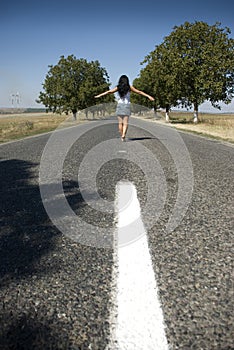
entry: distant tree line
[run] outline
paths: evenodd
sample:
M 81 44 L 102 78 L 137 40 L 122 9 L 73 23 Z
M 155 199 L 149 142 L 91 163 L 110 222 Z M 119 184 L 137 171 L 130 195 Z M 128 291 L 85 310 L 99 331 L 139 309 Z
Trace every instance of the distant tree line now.
M 220 102 L 230 103 L 234 96 L 234 39 L 230 38 L 230 28 L 221 28 L 220 22 L 212 25 L 200 21 L 193 23 L 186 22 L 182 25 L 174 27 L 170 35 L 166 36 L 161 44 L 156 46 L 154 50 L 147 55 L 141 64 L 144 65 L 138 77 L 133 81 L 133 85 L 155 97 L 153 109 L 162 108 L 166 110 L 166 118 L 169 119 L 169 112 L 172 107 L 194 108 L 194 122 L 198 121 L 198 110 L 200 105 L 207 100 L 215 107 L 220 109 Z M 98 61 L 88 62 L 84 59 L 77 59 L 72 55 L 66 58 L 62 56 L 57 65 L 51 66 L 43 84 L 44 91 L 40 93 L 37 102 L 43 103 L 47 110 L 54 112 L 72 112 L 76 116 L 77 111 L 94 105 L 98 103 L 94 96 L 110 87 L 109 77 L 106 69 L 101 67 Z M 152 102 L 148 102 L 144 97 L 133 94 L 132 102 L 152 108 Z M 114 102 L 114 95 L 108 95 L 102 98 L 104 102 Z

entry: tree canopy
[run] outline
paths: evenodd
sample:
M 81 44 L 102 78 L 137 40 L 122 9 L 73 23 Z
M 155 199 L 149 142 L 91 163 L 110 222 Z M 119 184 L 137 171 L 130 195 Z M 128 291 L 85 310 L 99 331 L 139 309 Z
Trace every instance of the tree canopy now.
M 56 113 L 67 113 L 72 112 L 75 117 L 77 112 L 78 111 L 96 104 L 96 99 L 93 97 L 98 93 L 108 89 L 110 85 L 108 73 L 105 68 L 101 67 L 99 62 L 97 60 L 89 62 L 85 58 L 77 59 L 74 55 L 70 55 L 66 58 L 62 55 L 57 65 L 50 65 L 43 86 L 44 91 L 40 92 L 37 102 L 44 104 L 47 110 Z M 109 100 L 113 102 L 113 96 L 108 95 Z
M 230 103 L 234 96 L 234 39 L 230 38 L 230 28 L 222 28 L 218 22 L 213 25 L 200 21 L 192 23 L 186 22 L 179 26 L 175 26 L 170 34 L 164 38 L 163 42 L 147 55 L 142 63 L 145 67 L 141 69 L 140 74 L 133 82 L 136 87 L 155 97 L 154 108 L 165 108 L 167 112 L 173 107 L 178 106 L 189 108 L 194 108 L 195 121 L 197 118 L 199 105 L 208 100 L 215 108 L 220 108 L 220 102 Z M 37 102 L 42 103 L 50 111 L 60 113 L 67 113 L 71 112 L 75 115 L 78 110 L 83 110 L 98 103 L 94 96 L 110 88 L 109 77 L 105 68 L 101 67 L 98 61 L 88 62 L 85 58 L 77 59 L 73 54 L 66 58 L 62 55 L 57 65 L 50 65 L 43 86 L 44 90 L 40 92 Z M 132 101 L 139 104 L 148 105 L 143 96 L 133 95 Z M 105 102 L 114 102 L 114 95 L 108 94 L 105 98 Z
M 192 23 L 186 22 L 180 26 L 175 26 L 171 34 L 164 39 L 163 43 L 155 47 L 155 49 L 146 56 L 142 64 L 146 64 L 146 67 L 141 70 L 138 82 L 141 86 L 148 86 L 154 94 L 158 105 L 163 108 L 169 108 L 173 106 L 180 106 L 189 108 L 194 107 L 195 114 L 197 115 L 199 105 L 206 100 L 210 101 L 214 107 L 220 108 L 220 102 L 230 103 L 234 96 L 234 40 L 229 37 L 230 32 L 229 28 L 220 28 L 220 23 L 211 26 L 204 22 L 198 22 Z

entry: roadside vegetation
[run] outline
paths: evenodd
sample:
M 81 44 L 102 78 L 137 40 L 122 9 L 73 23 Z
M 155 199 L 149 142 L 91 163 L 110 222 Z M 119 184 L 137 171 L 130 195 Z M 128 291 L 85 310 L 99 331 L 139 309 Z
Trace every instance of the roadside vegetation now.
M 81 123 L 90 122 L 94 120 L 101 119 L 113 115 L 114 109 L 112 104 L 108 105 L 110 110 L 105 109 L 97 110 L 89 109 L 89 112 L 86 111 L 78 112 L 78 118 L 74 120 L 72 112 L 70 115 L 49 113 L 33 113 L 7 114 L 1 117 L 0 118 L 0 143 L 2 143 L 48 132 L 52 131 L 59 127 L 69 127 Z M 143 112 L 134 115 L 144 119 L 155 120 L 160 123 L 165 123 L 178 129 L 234 143 L 234 114 L 210 114 L 200 113 L 200 123 L 194 124 L 193 119 L 193 113 L 189 112 L 178 112 L 172 111 L 170 115 L 170 122 L 166 122 L 164 113 L 160 112 L 157 113 L 158 118 L 155 118 L 154 112 Z
M 7 114 L 0 117 L 0 141 L 1 143 L 14 140 L 23 138 L 29 136 L 51 131 L 57 128 L 57 126 L 63 122 L 68 116 L 63 115 L 59 115 L 51 113 L 21 113 L 19 114 Z
M 34 113 L 27 111 L 13 112 L 8 110 L 5 114 L 3 109 L 0 109 L 0 143 L 6 142 L 30 136 L 41 134 L 47 132 L 53 131 L 58 128 L 70 127 L 79 124 L 105 118 L 113 114 L 115 109 L 115 103 L 110 103 L 104 104 L 95 105 L 89 108 L 77 112 L 77 116 L 75 119 L 73 113 L 67 113 L 69 114 L 61 113 L 61 114 L 49 112 L 34 112 Z
M 200 112 L 199 118 L 200 122 L 195 124 L 193 120 L 194 118 L 193 112 L 175 111 L 170 111 L 170 119 L 168 122 L 165 117 L 165 111 L 160 110 L 155 113 L 152 111 L 148 111 L 145 113 L 139 113 L 135 114 L 135 117 L 141 118 L 146 120 L 153 121 L 166 125 L 173 127 L 182 131 L 191 132 L 198 135 L 202 135 L 211 138 L 225 141 L 229 142 L 234 143 L 234 113 L 227 114 L 217 113 L 204 113 Z
M 83 58 L 77 59 L 74 55 L 70 55 L 66 58 L 62 55 L 57 65 L 49 65 L 49 70 L 45 78 L 43 85 L 43 91 L 40 92 L 37 101 L 45 106 L 47 111 L 60 114 L 63 113 L 67 114 L 72 112 L 74 120 L 76 119 L 78 111 L 86 109 L 98 103 L 96 101 L 95 96 L 101 91 L 109 89 L 110 85 L 108 73 L 105 68 L 102 68 L 98 60 L 89 62 Z M 110 95 L 106 97 L 105 102 L 114 102 L 114 96 Z
M 175 27 L 171 34 L 164 38 L 162 44 L 156 46 L 154 50 L 147 55 L 142 63 L 144 67 L 141 71 L 139 77 L 134 80 L 133 84 L 140 89 L 155 96 L 154 109 L 162 108 L 166 110 L 166 118 L 168 122 L 170 118 L 170 110 L 174 107 L 181 107 L 193 110 L 193 122 L 199 122 L 199 107 L 204 101 L 209 101 L 213 107 L 220 109 L 220 103 L 222 102 L 227 104 L 231 102 L 234 96 L 234 40 L 230 36 L 230 30 L 227 28 L 221 28 L 220 23 L 210 26 L 204 22 L 197 22 L 193 23 L 185 22 L 183 25 Z M 143 104 L 143 100 L 141 96 L 133 96 L 133 102 Z
M 170 124 L 177 128 L 181 130 L 187 131 L 206 136 L 234 143 L 234 114 L 214 114 L 200 113 L 199 118 L 200 122 L 194 125 L 193 118 L 193 113 L 187 113 L 183 114 L 176 112 L 170 112 Z

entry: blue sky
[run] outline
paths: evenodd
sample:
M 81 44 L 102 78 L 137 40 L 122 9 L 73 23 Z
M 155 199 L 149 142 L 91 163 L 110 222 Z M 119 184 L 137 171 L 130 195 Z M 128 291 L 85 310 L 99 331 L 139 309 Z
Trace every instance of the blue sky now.
M 84 58 L 88 60 L 98 60 L 102 67 L 106 68 L 113 87 L 117 84 L 118 79 L 121 74 L 127 74 L 132 82 L 138 75 L 142 67 L 140 64 L 148 53 L 163 41 L 164 37 L 170 34 L 174 26 L 183 24 L 184 22 L 205 21 L 211 25 L 221 21 L 221 27 L 229 27 L 234 38 L 234 4 L 233 0 L 225 0 L 218 2 L 207 0 L 199 0 L 191 2 L 187 0 L 169 1 L 146 0 L 141 2 L 128 0 L 112 1 L 101 0 L 97 1 L 63 0 L 46 0 L 35 1 L 23 0 L 2 0 L 0 7 L 0 40 L 1 44 L 0 65 L 0 107 L 12 107 L 12 102 L 10 96 L 18 92 L 21 98 L 20 107 L 40 107 L 35 101 L 42 88 L 42 84 L 48 71 L 48 66 L 57 64 L 61 55 L 67 56 L 72 54 L 79 58 Z M 234 103 L 222 110 L 234 110 Z

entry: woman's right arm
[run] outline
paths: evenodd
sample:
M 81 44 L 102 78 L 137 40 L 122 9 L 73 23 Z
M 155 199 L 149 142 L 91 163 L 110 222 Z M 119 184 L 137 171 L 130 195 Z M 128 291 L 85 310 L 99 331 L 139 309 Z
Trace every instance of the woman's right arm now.
M 116 87 L 110 90 L 108 90 L 102 93 L 95 96 L 93 97 L 98 98 L 104 96 L 108 94 L 114 93 L 118 91 L 118 88 Z

